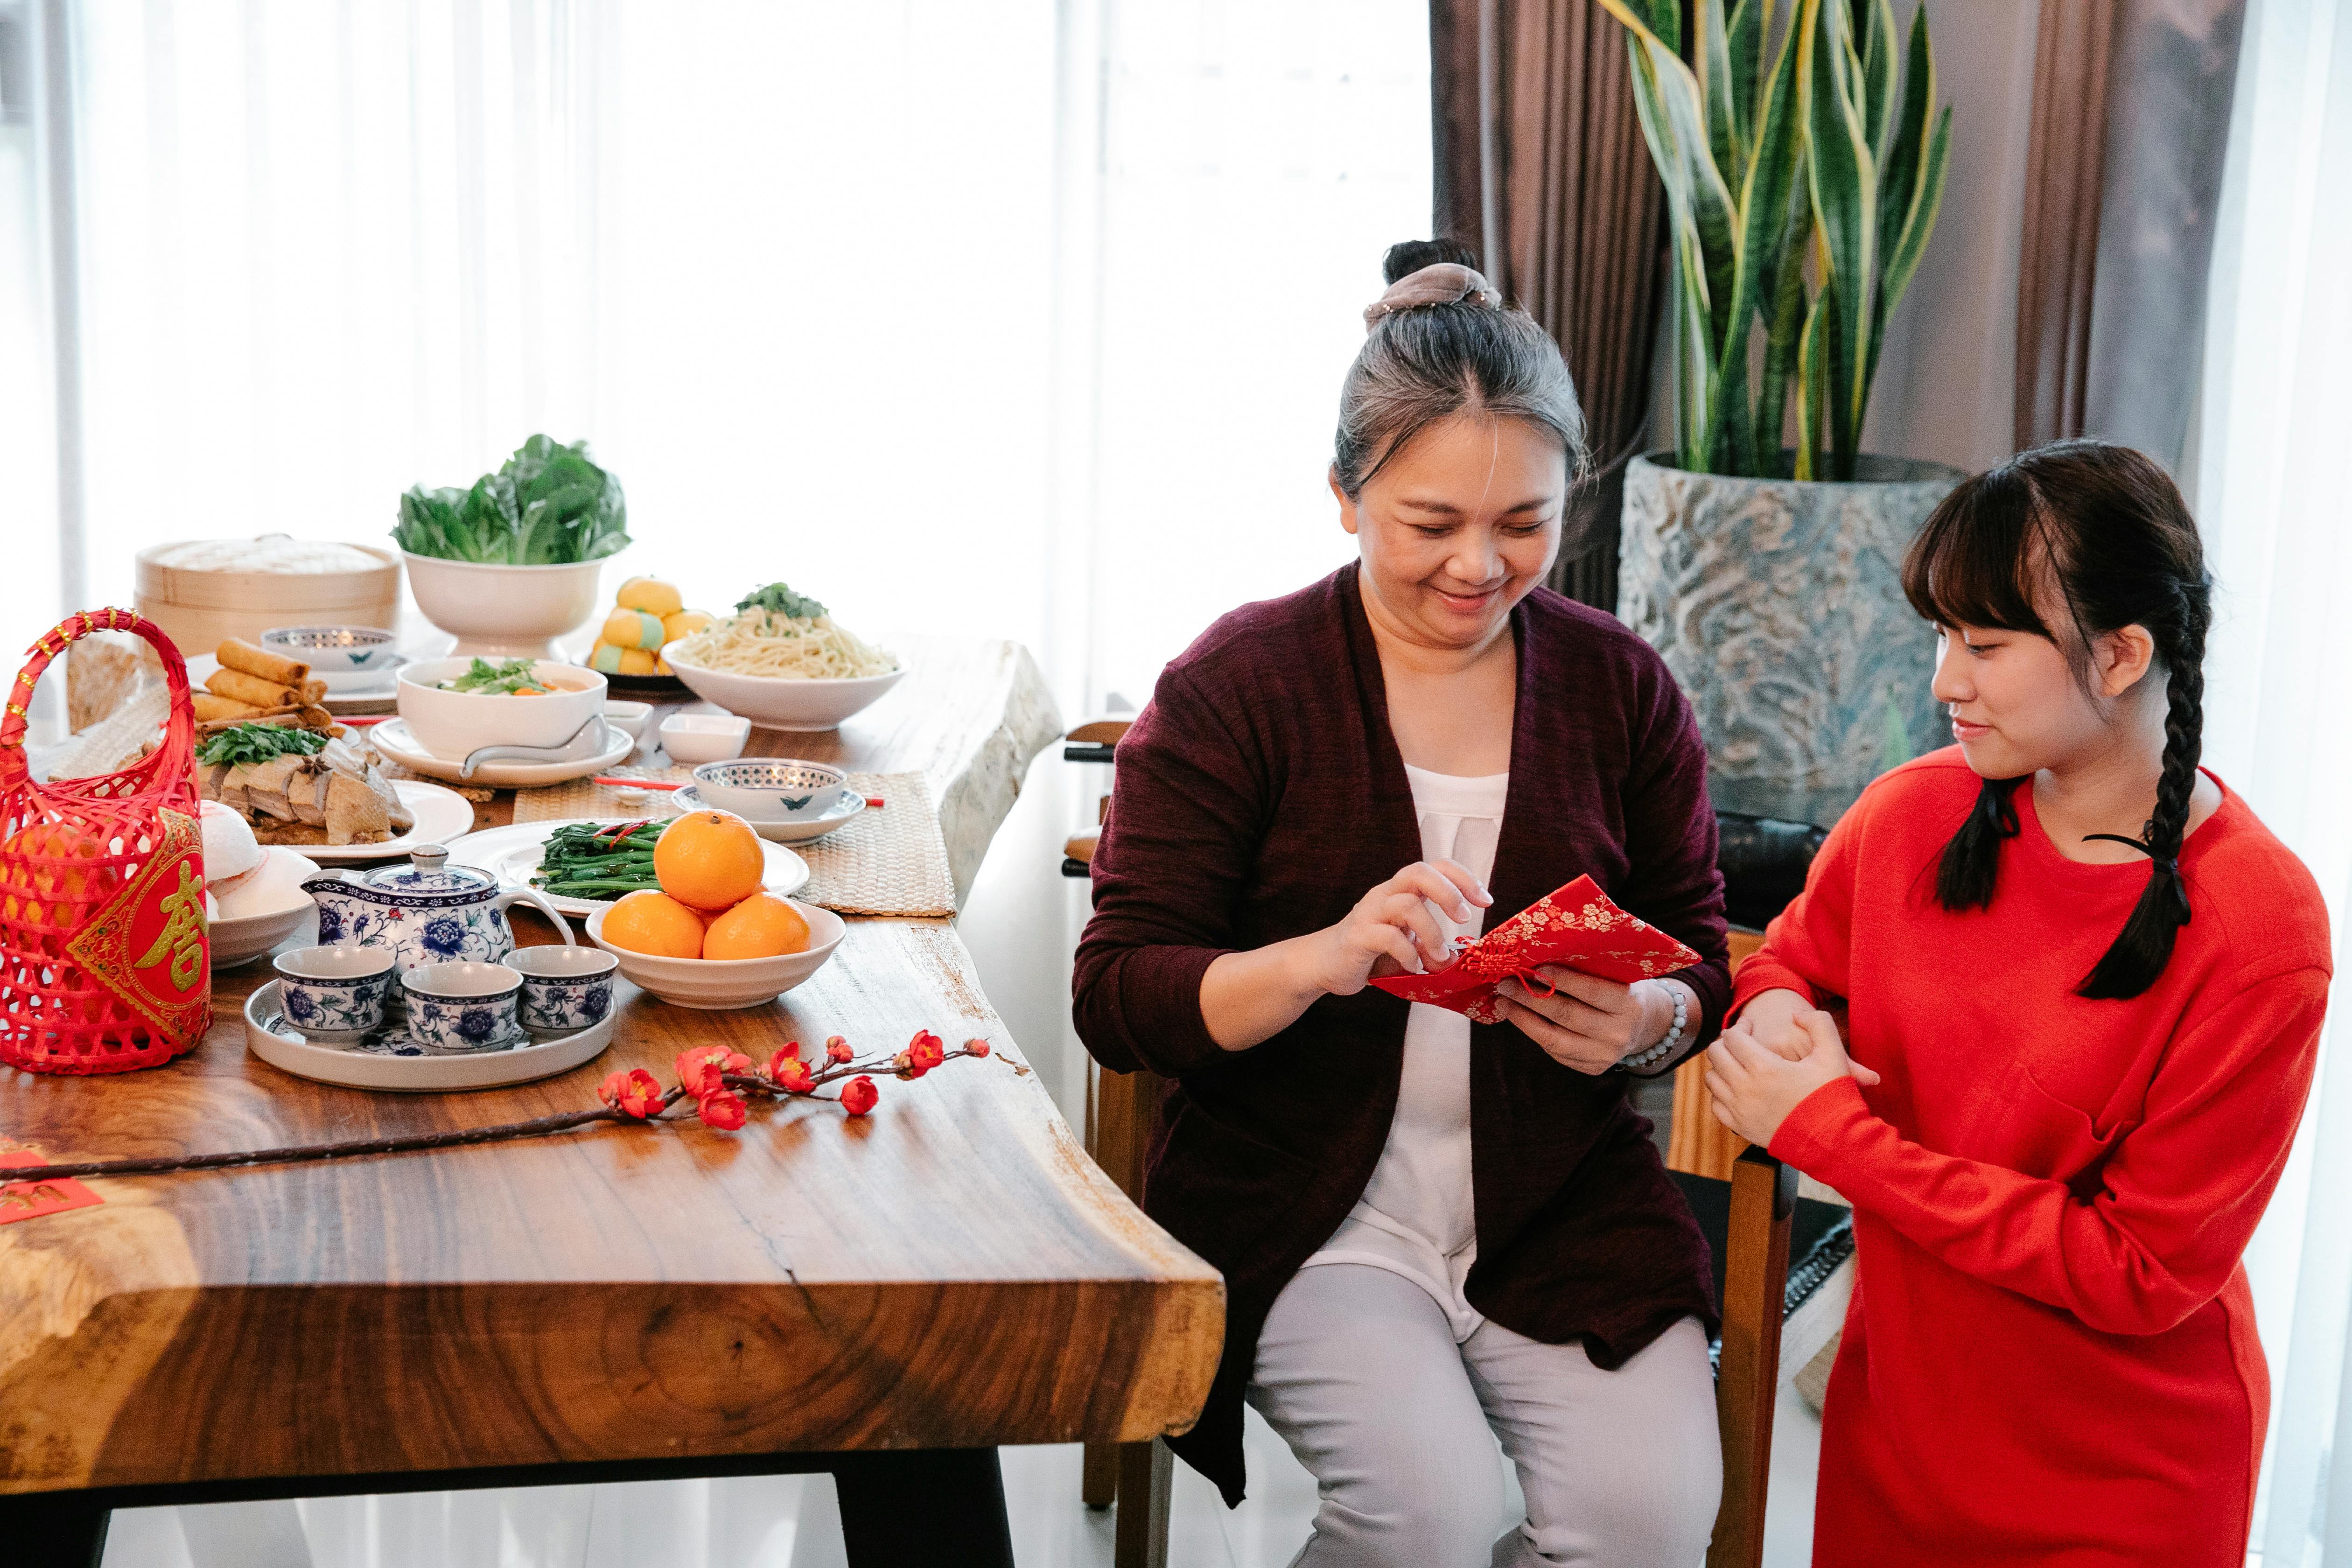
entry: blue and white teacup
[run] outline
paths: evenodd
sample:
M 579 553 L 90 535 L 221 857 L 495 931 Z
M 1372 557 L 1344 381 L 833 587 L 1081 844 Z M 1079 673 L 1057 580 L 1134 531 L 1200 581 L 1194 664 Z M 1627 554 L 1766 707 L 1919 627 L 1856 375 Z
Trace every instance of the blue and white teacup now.
M 280 1005 L 285 1019 L 301 1034 L 358 1037 L 381 1026 L 394 978 L 394 959 L 390 950 L 328 945 L 298 949 L 277 956 L 272 964 L 278 975 Z
M 523 976 L 519 1016 L 526 1029 L 572 1032 L 585 1029 L 601 1022 L 612 1009 L 617 959 L 610 952 L 586 946 L 540 945 L 517 950 L 505 963 Z
M 523 1042 L 517 1011 L 523 976 L 504 963 L 457 962 L 422 965 L 402 973 L 409 1033 L 427 1051 L 462 1053 L 506 1048 Z

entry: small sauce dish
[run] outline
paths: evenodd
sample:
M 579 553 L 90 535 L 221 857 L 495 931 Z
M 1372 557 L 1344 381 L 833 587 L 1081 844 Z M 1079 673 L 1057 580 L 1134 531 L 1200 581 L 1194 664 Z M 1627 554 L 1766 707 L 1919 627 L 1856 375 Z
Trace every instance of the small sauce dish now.
M 665 720 L 658 730 L 662 746 L 674 763 L 690 766 L 738 758 L 748 742 L 751 726 L 748 719 L 728 714 L 680 713 Z

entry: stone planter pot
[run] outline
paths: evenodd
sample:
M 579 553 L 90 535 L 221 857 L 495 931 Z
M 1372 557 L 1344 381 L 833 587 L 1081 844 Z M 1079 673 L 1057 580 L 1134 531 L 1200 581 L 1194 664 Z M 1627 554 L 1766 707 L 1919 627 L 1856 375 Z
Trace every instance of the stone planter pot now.
M 1878 773 L 1949 740 L 1944 713 L 1930 693 L 1935 638 L 1902 596 L 1898 570 L 1906 546 L 1926 517 L 1963 476 L 1941 464 L 1863 457 L 1855 482 L 1800 482 L 1684 472 L 1663 451 L 1634 458 L 1626 471 L 1617 615 L 1660 651 L 1694 705 L 1709 755 L 1711 796 L 1718 810 L 1829 826 Z

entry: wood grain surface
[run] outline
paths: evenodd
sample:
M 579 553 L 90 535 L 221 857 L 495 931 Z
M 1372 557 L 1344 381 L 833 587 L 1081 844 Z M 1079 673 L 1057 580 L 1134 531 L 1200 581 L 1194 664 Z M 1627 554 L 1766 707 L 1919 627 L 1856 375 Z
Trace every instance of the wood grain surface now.
M 677 1009 L 623 983 L 614 1045 L 567 1076 L 507 1089 L 440 1096 L 380 1095 L 310 1084 L 265 1066 L 244 1050 L 240 1008 L 266 963 L 215 981 L 214 1029 L 198 1050 L 168 1068 L 107 1079 L 0 1077 L 0 1133 L 58 1158 L 152 1155 L 467 1127 L 584 1106 L 606 1071 L 640 1065 L 668 1079 L 679 1048 L 721 1041 L 762 1059 L 781 1040 L 842 1033 L 862 1048 L 895 1049 L 919 1028 L 990 1039 L 999 1057 L 954 1063 L 911 1085 L 887 1079 L 874 1115 L 853 1121 L 828 1104 L 788 1106 L 729 1134 L 698 1126 L 604 1127 L 548 1141 L 306 1166 L 98 1181 L 103 1205 L 0 1227 L 0 1494 L 103 1485 L 784 1451 L 1140 1439 L 1189 1426 L 1205 1395 L 1223 1335 L 1222 1280 L 1150 1222 L 1088 1160 L 982 996 L 970 956 L 949 922 L 855 919 L 835 957 L 805 985 L 764 1007 L 719 1014 Z M 1052 718 L 1025 653 L 1012 644 L 938 644 L 878 707 L 831 736 L 754 734 L 755 751 L 926 774 L 936 796 L 992 832 Z M 549 927 L 527 916 L 521 940 L 552 940 Z

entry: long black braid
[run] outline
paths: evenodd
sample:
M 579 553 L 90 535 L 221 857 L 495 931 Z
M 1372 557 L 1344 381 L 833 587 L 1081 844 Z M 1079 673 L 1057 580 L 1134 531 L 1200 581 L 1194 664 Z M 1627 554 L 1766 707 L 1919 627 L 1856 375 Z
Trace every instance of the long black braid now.
M 2086 998 L 2119 999 L 2140 995 L 2160 977 L 2192 910 L 2179 862 L 2197 781 L 2201 742 L 2204 647 L 2210 618 L 2210 586 L 2196 527 L 2171 480 L 2152 460 L 2127 447 L 2095 441 L 2066 441 L 2034 448 L 1965 482 L 1940 504 L 1911 547 L 1902 572 L 1906 595 L 1918 613 L 1943 626 L 2000 627 L 2050 637 L 2068 647 L 2079 678 L 2089 689 L 2092 639 L 2132 625 L 2144 626 L 2157 645 L 2148 678 L 2167 680 L 2166 739 L 2154 811 L 2137 839 L 2093 834 L 2141 849 L 2151 860 L 2150 879 L 2122 931 L 2076 990 Z M 1986 778 L 1974 805 L 1941 854 L 1936 882 L 1937 900 L 1949 910 L 1987 909 L 1994 899 L 2002 842 L 2021 831 L 2013 797 L 2025 778 Z M 2063 602 L 2073 635 L 2060 639 L 2036 606 L 2036 590 Z
M 2139 995 L 2154 984 L 2169 961 L 2179 928 L 2189 923 L 2192 910 L 2179 864 L 2201 752 L 2203 675 L 2201 669 L 2209 595 L 2200 592 L 2182 617 L 2182 627 L 2162 655 L 2168 678 L 2166 740 L 2156 808 L 2137 842 L 2112 835 L 2089 835 L 2133 845 L 2150 857 L 2151 878 L 2120 934 L 2076 991 L 2086 998 L 2123 999 Z

